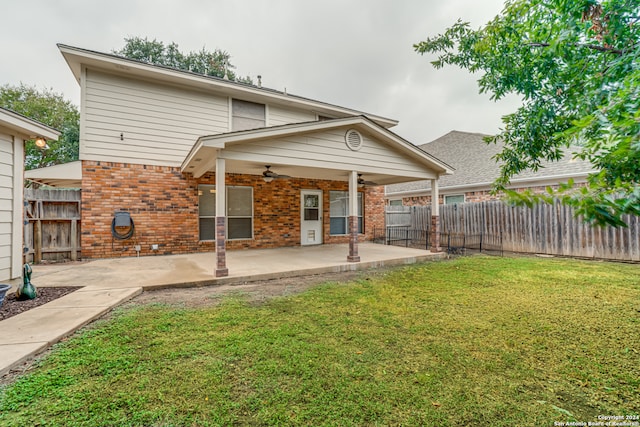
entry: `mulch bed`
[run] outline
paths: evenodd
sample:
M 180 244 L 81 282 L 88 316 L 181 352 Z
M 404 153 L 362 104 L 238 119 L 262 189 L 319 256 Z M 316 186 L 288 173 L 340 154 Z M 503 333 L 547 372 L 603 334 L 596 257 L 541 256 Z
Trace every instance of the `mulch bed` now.
M 4 320 L 16 315 L 52 301 L 79 289 L 78 287 L 45 287 L 37 288 L 37 295 L 35 299 L 31 300 L 16 300 L 15 287 L 6 294 L 3 304 L 0 307 L 0 321 Z

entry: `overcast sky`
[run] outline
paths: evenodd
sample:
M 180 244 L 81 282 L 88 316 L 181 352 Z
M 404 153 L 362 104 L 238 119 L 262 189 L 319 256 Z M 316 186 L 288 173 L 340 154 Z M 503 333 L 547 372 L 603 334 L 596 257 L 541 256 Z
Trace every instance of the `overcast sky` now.
M 219 48 L 230 53 L 238 75 L 262 76 L 263 86 L 383 116 L 399 120 L 400 124 L 391 130 L 415 144 L 426 143 L 452 130 L 487 133 L 496 133 L 501 126 L 501 116 L 515 110 L 517 104 L 513 99 L 496 103 L 489 100 L 489 95 L 479 95 L 475 76 L 453 67 L 436 70 L 429 63 L 435 58 L 419 55 L 413 49 L 413 44 L 441 32 L 460 18 L 478 28 L 500 12 L 504 0 L 196 0 L 115 0 L 103 1 L 81 0 L 0 0 L 3 4 L 0 28 L 0 85 L 24 83 L 42 88 L 50 88 L 79 105 L 80 88 L 55 45 L 59 43 L 108 53 L 123 46 L 125 37 L 137 36 L 177 43 L 183 52 Z

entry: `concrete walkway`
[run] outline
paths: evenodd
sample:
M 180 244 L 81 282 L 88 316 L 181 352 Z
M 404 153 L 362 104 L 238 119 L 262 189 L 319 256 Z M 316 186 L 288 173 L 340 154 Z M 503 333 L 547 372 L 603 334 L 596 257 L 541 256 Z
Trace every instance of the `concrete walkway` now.
M 146 290 L 174 287 L 201 286 L 244 283 L 254 281 L 335 272 L 360 270 L 379 267 L 414 263 L 439 258 L 443 254 L 433 254 L 428 251 L 367 243 L 359 244 L 360 263 L 347 263 L 348 245 L 328 245 L 272 249 L 227 251 L 228 277 L 214 278 L 215 253 L 211 253 L 98 260 L 89 262 L 41 265 L 33 266 L 32 283 L 37 287 L 77 286 L 81 289 L 51 302 L 0 322 L 0 377 L 14 367 L 31 358 L 90 322 L 100 317 L 113 308 Z

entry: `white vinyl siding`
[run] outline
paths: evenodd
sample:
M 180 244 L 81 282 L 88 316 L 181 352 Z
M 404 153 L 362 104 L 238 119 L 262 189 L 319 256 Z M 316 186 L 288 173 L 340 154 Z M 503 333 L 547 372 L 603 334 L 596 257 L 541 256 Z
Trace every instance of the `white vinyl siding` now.
M 296 123 L 308 122 L 316 120 L 316 114 L 310 111 L 291 109 L 279 106 L 269 105 L 268 124 L 270 126 L 275 126 Z
M 361 149 L 355 152 L 346 147 L 344 136 L 347 129 L 336 130 L 291 136 L 281 139 L 274 139 L 227 146 L 224 151 L 224 157 L 229 160 L 237 160 L 254 161 L 265 165 L 267 160 L 273 164 L 281 163 L 286 164 L 293 164 L 304 167 L 333 168 L 337 170 L 357 170 L 364 173 L 371 172 L 393 175 L 413 176 L 423 178 L 436 178 L 435 174 L 431 175 L 425 174 L 424 167 L 408 156 L 396 150 L 390 150 L 388 146 L 363 134 L 364 140 Z
M 228 98 L 164 85 L 116 76 L 87 69 L 84 99 L 82 125 L 82 138 L 79 157 L 83 160 L 107 161 L 170 166 L 179 166 L 199 136 L 227 133 L 229 127 Z
M 13 199 L 14 169 L 13 139 L 10 135 L 0 132 L 0 280 L 11 280 L 12 252 L 13 209 L 14 203 Z

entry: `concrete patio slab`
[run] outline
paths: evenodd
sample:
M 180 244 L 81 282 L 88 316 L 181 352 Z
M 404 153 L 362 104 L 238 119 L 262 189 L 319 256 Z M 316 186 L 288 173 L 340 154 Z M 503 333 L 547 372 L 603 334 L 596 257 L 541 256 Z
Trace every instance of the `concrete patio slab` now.
M 39 265 L 34 267 L 33 283 L 37 286 L 89 286 L 95 289 L 110 289 L 136 287 L 141 287 L 146 290 L 154 288 L 224 284 L 331 272 L 352 271 L 378 267 L 419 262 L 439 258 L 443 254 L 434 254 L 428 251 L 367 243 L 363 243 L 359 249 L 361 263 L 347 263 L 348 245 L 325 245 L 271 249 L 238 250 L 227 252 L 228 277 L 218 278 L 214 277 L 215 253 L 211 252 L 181 255 L 134 257 L 100 260 L 77 264 L 73 266 Z

